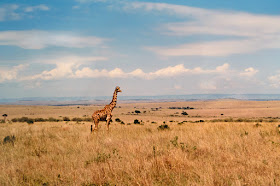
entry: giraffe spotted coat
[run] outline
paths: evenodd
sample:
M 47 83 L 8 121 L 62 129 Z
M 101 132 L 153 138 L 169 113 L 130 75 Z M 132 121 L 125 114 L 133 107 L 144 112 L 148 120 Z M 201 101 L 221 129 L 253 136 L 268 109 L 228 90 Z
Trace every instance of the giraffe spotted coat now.
M 95 125 L 94 130 L 98 130 L 98 125 L 99 121 L 106 121 L 107 123 L 107 130 L 109 130 L 109 126 L 112 116 L 112 112 L 116 105 L 117 99 L 117 94 L 118 92 L 122 92 L 119 86 L 118 85 L 115 89 L 112 100 L 110 104 L 105 106 L 103 109 L 95 111 L 92 115 L 92 118 Z

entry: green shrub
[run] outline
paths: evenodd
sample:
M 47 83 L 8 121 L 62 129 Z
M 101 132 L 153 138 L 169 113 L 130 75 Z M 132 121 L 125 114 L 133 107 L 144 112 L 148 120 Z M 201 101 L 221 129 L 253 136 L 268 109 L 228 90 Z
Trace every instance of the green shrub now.
M 169 130 L 170 129 L 168 125 L 164 124 L 166 125 L 161 125 L 156 129 L 161 130 Z
M 231 122 L 235 121 L 231 118 L 226 118 L 228 119 L 224 119 L 224 122 Z
M 122 121 L 118 118 L 116 118 L 115 120 L 116 122 L 120 122 Z
M 10 121 L 14 122 L 18 122 L 18 118 L 14 118 Z
M 13 135 L 11 136 L 6 136 L 3 140 L 3 144 L 5 144 L 10 143 L 14 145 L 14 143 L 16 139 L 17 138 Z
M 92 118 L 88 117 L 83 119 L 85 120 L 83 121 L 91 122 L 92 120 Z
M 26 122 L 30 119 L 27 117 L 22 117 L 17 120 L 20 122 Z
M 180 114 L 184 115 L 188 115 L 188 113 L 184 111 Z
M 173 140 L 170 140 L 170 143 L 175 147 L 179 146 L 178 145 L 178 136 L 175 136 Z
M 34 120 L 32 119 L 30 119 L 26 121 L 28 122 L 26 123 L 30 124 L 34 124 Z
M 140 124 L 139 120 L 137 119 L 135 119 L 134 122 L 134 124 Z
M 256 122 L 255 127 L 258 127 L 263 126 L 261 124 L 257 123 Z
M 63 121 L 70 121 L 70 118 L 68 117 L 63 117 Z
M 136 115 L 137 114 L 142 113 L 138 110 L 135 110 Z
M 81 118 L 74 117 L 76 118 L 72 118 L 72 121 L 80 122 L 84 120 Z
M 46 120 L 42 118 L 35 118 L 34 121 L 37 122 L 45 122 Z
M 59 120 L 60 119 L 56 119 L 52 117 L 51 117 L 47 120 L 50 122 L 58 122 Z

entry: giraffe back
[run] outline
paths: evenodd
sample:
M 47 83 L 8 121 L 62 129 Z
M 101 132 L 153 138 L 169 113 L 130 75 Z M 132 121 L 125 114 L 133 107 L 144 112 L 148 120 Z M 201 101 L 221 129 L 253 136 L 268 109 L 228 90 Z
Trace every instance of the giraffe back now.
M 107 118 L 107 116 L 111 114 L 111 110 L 109 105 L 106 105 L 103 109 L 95 111 L 92 116 L 93 120 L 105 121 Z

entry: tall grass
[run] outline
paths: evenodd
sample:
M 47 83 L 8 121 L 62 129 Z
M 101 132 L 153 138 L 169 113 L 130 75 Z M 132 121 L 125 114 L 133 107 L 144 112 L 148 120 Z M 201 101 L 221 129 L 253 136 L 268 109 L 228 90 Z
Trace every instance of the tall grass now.
M 9 135 L 17 137 L 13 145 L 9 143 L 0 143 L 0 185 L 121 185 L 280 185 L 280 137 L 276 123 L 263 123 L 258 128 L 252 123 L 217 123 L 205 122 L 199 125 L 190 123 L 182 125 L 170 124 L 170 130 L 157 130 L 158 124 L 140 125 L 122 125 L 114 123 L 110 126 L 110 133 L 107 132 L 102 122 L 100 131 L 90 134 L 90 123 L 82 124 L 67 124 L 60 122 L 46 122 L 30 125 L 25 123 L 5 124 L 0 124 L 0 140 Z

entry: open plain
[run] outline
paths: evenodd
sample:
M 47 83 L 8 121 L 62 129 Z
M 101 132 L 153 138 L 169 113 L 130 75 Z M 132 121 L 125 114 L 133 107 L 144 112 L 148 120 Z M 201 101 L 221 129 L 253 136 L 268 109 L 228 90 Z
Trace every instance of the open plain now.
M 7 185 L 280 185 L 280 135 L 278 126 L 280 118 L 280 101 L 249 101 L 227 100 L 176 102 L 130 103 L 120 102 L 114 110 L 109 132 L 106 131 L 105 122 L 99 122 L 99 131 L 91 133 L 90 128 L 92 124 L 90 117 L 95 110 L 105 107 L 103 105 L 46 106 L 26 106 L 4 105 L 0 106 L 0 115 L 8 114 L 5 122 L 0 123 L 0 185 Z

